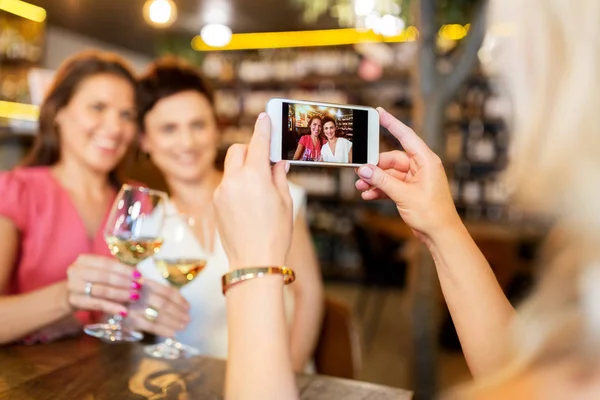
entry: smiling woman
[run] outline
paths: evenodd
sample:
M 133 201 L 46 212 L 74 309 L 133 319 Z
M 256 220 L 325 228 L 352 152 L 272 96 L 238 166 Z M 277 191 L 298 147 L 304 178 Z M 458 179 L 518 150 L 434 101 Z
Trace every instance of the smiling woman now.
M 140 80 L 138 103 L 138 119 L 142 133 L 141 146 L 165 177 L 171 195 L 169 207 L 171 212 L 184 214 L 196 220 L 194 226 L 189 228 L 185 239 L 180 245 L 180 253 L 207 261 L 206 267 L 200 275 L 180 290 L 190 303 L 191 325 L 176 337 L 182 342 L 198 349 L 202 354 L 225 358 L 228 353 L 226 305 L 221 290 L 221 277 L 229 270 L 229 261 L 221 244 L 220 234 L 217 230 L 212 202 L 215 189 L 222 179 L 222 174 L 216 167 L 219 136 L 211 92 L 199 72 L 175 59 L 164 59 L 155 62 Z M 290 305 L 291 351 L 296 370 L 303 370 L 310 358 L 316 342 L 322 309 L 322 286 L 318 272 L 319 270 L 303 213 L 304 190 L 290 184 L 290 191 L 294 201 L 295 219 L 294 238 L 288 260 L 298 272 L 298 279 L 287 296 Z M 145 277 L 165 281 L 152 259 L 148 259 L 139 266 Z M 318 136 L 321 122 L 317 118 L 314 131 Z
M 59 70 L 40 109 L 39 130 L 34 147 L 24 166 L 8 172 L 0 173 L 0 279 L 0 314 L 5 322 L 0 329 L 0 343 L 9 343 L 20 339 L 29 344 L 49 341 L 65 335 L 81 332 L 81 324 L 95 317 L 90 311 L 100 311 L 127 316 L 127 304 L 139 298 L 140 283 L 130 269 L 114 261 L 104 241 L 102 226 L 120 185 L 117 170 L 136 134 L 135 107 L 136 81 L 128 66 L 112 54 L 89 52 L 80 54 L 66 61 Z M 178 299 L 175 290 L 162 294 L 169 299 Z M 173 331 L 162 329 L 156 325 L 156 333 Z

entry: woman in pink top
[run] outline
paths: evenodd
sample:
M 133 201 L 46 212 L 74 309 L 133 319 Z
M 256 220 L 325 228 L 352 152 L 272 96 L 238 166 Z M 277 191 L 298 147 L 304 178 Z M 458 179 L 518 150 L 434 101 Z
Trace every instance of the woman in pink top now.
M 299 141 L 296 151 L 293 158 L 294 160 L 313 161 L 321 160 L 321 150 L 326 141 L 322 134 L 322 120 L 320 116 L 314 116 L 310 119 L 309 124 L 310 134 L 302 136 Z
M 116 171 L 136 133 L 135 111 L 136 79 L 122 61 L 109 54 L 84 53 L 66 62 L 57 73 L 54 83 L 40 109 L 39 132 L 34 147 L 23 168 L 0 174 L 0 314 L 4 318 L 0 330 L 0 344 L 22 339 L 27 343 L 48 341 L 63 335 L 81 331 L 81 324 L 96 318 L 93 311 L 128 315 L 127 304 L 138 299 L 141 286 L 140 275 L 111 258 L 102 234 L 103 225 L 120 184 Z M 151 324 L 139 315 L 130 315 L 135 327 L 163 335 L 170 335 L 187 324 L 187 303 L 176 290 L 148 282 L 143 285 L 149 288 L 149 302 L 172 309 L 166 317 Z M 91 284 L 91 293 L 86 293 L 87 284 Z

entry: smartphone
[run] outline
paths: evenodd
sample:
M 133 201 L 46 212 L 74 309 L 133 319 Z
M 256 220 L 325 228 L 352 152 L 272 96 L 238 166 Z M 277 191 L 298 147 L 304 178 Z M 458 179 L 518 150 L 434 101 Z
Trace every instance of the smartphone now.
M 356 167 L 367 163 L 377 165 L 379 157 L 379 139 L 380 125 L 378 111 L 371 107 L 325 103 L 276 98 L 272 98 L 267 103 L 266 110 L 272 122 L 270 156 L 272 163 L 287 159 L 291 164 L 298 165 L 338 167 Z

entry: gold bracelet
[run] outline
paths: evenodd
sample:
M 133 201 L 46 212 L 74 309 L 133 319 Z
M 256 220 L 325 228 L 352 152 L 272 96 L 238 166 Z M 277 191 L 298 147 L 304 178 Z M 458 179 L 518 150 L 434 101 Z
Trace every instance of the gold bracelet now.
M 293 270 L 285 266 L 281 267 L 272 266 L 270 267 L 255 267 L 238 269 L 223 275 L 222 282 L 223 294 L 225 295 L 226 291 L 233 286 L 244 281 L 268 275 L 279 274 L 283 276 L 285 285 L 292 283 L 295 279 L 295 274 Z

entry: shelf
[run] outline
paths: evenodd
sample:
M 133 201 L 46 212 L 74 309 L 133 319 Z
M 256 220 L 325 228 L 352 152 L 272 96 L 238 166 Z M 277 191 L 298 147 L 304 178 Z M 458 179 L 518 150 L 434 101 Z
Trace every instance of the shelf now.
M 15 58 L 11 58 L 0 56 L 0 66 L 21 67 L 26 67 L 31 68 L 35 67 L 40 63 L 37 61 L 32 61 L 27 59 Z
M 299 89 L 314 88 L 326 83 L 333 83 L 334 87 L 339 88 L 357 87 L 369 85 L 384 84 L 388 84 L 394 82 L 398 83 L 407 81 L 410 75 L 406 72 L 401 73 L 393 73 L 387 74 L 377 81 L 366 81 L 355 75 L 337 76 L 311 76 L 303 78 L 299 80 L 279 81 L 245 82 L 247 81 L 235 80 L 230 82 L 210 81 L 212 87 L 217 90 L 222 90 L 227 89 L 238 90 L 249 89 L 253 90 L 270 89 L 274 90 L 283 89 Z

